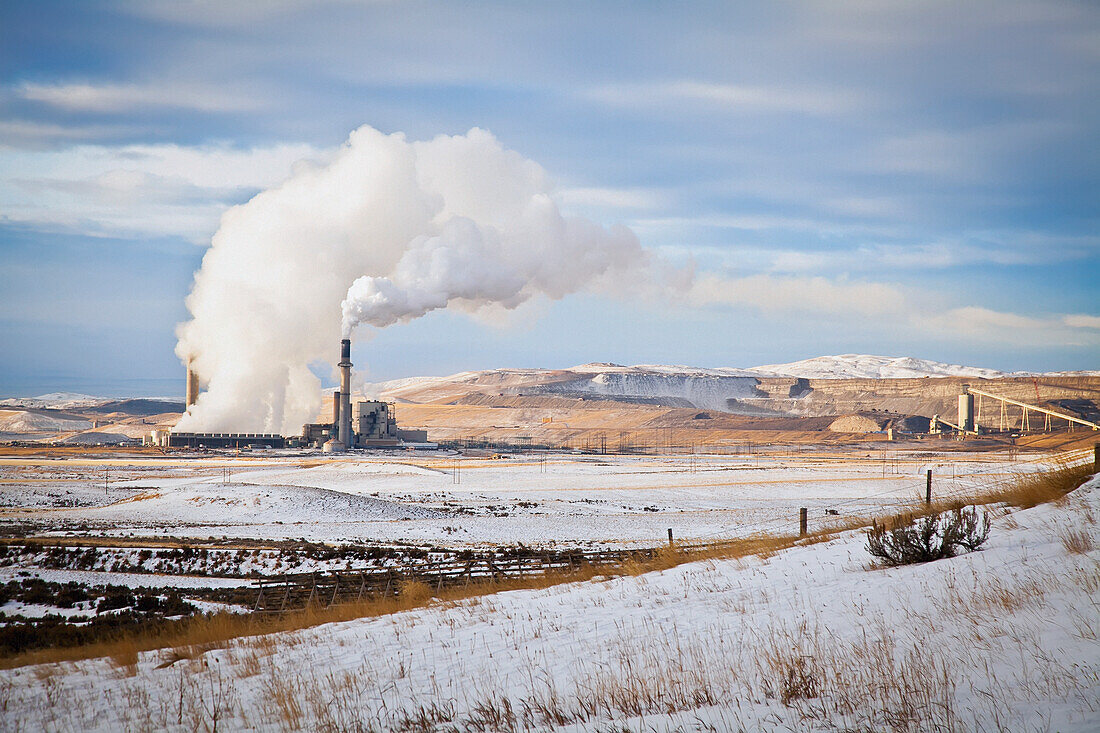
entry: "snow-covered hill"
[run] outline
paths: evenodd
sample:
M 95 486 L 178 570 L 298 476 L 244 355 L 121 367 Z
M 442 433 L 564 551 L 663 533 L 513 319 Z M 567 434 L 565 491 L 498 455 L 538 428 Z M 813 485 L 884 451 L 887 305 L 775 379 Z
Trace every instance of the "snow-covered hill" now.
M 886 379 L 957 376 L 981 378 L 996 378 L 1008 376 L 1012 374 L 992 369 L 951 364 L 909 357 L 893 357 L 857 354 L 845 354 L 832 356 L 824 356 L 783 364 L 764 365 L 751 368 L 751 372 L 764 376 L 778 376 L 820 379 L 838 379 L 853 378 Z
M 51 414 L 44 414 L 32 412 L 0 410 L 0 432 L 13 433 L 55 432 L 85 430 L 92 427 L 92 423 L 87 420 Z
M 84 394 L 67 392 L 56 392 L 32 397 L 19 397 L 0 400 L 0 407 L 11 407 L 31 409 L 69 409 L 94 406 L 107 402 L 109 399 Z
M 564 369 L 501 369 L 464 372 L 447 377 L 416 377 L 366 385 L 367 394 L 382 399 L 417 402 L 444 400 L 472 393 L 505 396 L 519 395 L 600 396 L 615 399 L 658 401 L 666 404 L 725 410 L 732 399 L 740 401 L 767 396 L 756 388 L 762 378 L 850 379 L 891 379 L 937 377 L 994 378 L 1032 375 L 1027 372 L 1009 372 L 906 357 L 845 354 L 819 357 L 785 364 L 776 364 L 745 368 L 727 367 L 705 368 L 680 365 L 643 365 L 627 366 L 611 363 L 589 363 Z M 1100 372 L 1076 372 L 1080 376 L 1096 375 Z

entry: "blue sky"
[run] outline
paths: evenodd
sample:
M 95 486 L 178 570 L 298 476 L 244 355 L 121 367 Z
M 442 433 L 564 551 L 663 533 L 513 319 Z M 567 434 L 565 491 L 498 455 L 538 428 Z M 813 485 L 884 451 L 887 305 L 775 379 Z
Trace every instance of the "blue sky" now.
M 550 302 L 502 327 L 444 311 L 387 329 L 355 350 L 375 379 L 503 366 L 564 366 L 587 361 L 743 366 L 849 352 L 906 355 L 1012 370 L 1100 369 L 1100 6 L 1090 2 L 764 3 L 554 2 L 451 3 L 282 0 L 263 3 L 135 2 L 6 2 L 0 9 L 0 394 L 27 394 L 59 389 L 117 394 L 182 394 L 172 329 L 188 316 L 183 301 L 221 212 L 289 176 L 297 160 L 322 157 L 362 124 L 420 139 L 482 127 L 550 172 L 564 210 L 607 224 L 626 223 L 655 254 L 737 284 L 735 294 L 693 306 L 581 294 Z

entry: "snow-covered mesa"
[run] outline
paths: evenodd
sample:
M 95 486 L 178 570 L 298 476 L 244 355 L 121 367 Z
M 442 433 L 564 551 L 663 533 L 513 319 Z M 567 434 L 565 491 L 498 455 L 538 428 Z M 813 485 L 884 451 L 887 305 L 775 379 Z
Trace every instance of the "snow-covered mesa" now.
M 816 379 L 844 379 L 851 378 L 890 379 L 956 376 L 982 378 L 997 378 L 1016 375 L 1031 375 L 1026 372 L 1010 373 L 992 369 L 951 364 L 910 357 L 892 357 L 857 354 L 845 354 L 832 356 L 824 356 L 783 364 L 764 365 L 751 368 L 753 373 L 769 376 L 783 376 Z
M 367 393 L 378 398 L 396 399 L 430 390 L 456 386 L 492 388 L 504 394 L 594 395 L 638 399 L 682 400 L 684 404 L 707 409 L 726 410 L 729 400 L 742 400 L 764 396 L 756 387 L 762 378 L 844 379 L 895 379 L 937 377 L 996 378 L 1040 375 L 1032 372 L 1007 372 L 986 368 L 949 364 L 923 359 L 855 354 L 818 357 L 784 364 L 765 365 L 747 368 L 723 367 L 704 368 L 681 365 L 661 365 L 647 364 L 626 366 L 610 363 L 590 363 L 563 369 L 502 369 L 463 372 L 446 377 L 413 377 L 365 385 Z M 1099 372 L 1057 372 L 1048 375 L 1097 375 Z

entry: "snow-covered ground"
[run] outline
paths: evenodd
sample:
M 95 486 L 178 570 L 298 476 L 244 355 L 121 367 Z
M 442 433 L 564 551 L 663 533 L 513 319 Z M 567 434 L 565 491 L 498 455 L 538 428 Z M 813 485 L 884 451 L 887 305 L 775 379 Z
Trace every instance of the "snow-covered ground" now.
M 32 570 L 20 566 L 0 568 L 0 583 L 32 577 L 55 583 L 64 583 L 73 582 L 88 586 L 120 585 L 135 588 L 167 588 L 188 589 L 233 588 L 247 586 L 252 581 L 236 578 L 200 577 L 185 575 L 171 575 L 147 573 L 127 573 L 106 571 L 36 568 Z
M 986 549 L 933 563 L 889 569 L 870 569 L 862 533 L 854 532 L 827 543 L 798 547 L 763 559 L 699 561 L 662 572 L 504 593 L 460 603 L 438 603 L 421 610 L 232 642 L 221 648 L 183 654 L 166 651 L 141 654 L 130 667 L 107 659 L 0 671 L 0 717 L 6 730 L 288 730 L 597 730 L 664 731 L 791 730 L 1094 731 L 1100 728 L 1100 480 L 1095 479 L 1062 501 L 1008 514 L 998 510 Z
M 924 471 L 933 469 L 936 497 L 973 495 L 1015 475 L 1044 467 L 1043 457 L 1021 455 L 911 452 L 902 451 L 837 454 L 815 451 L 748 455 L 582 456 L 563 454 L 492 460 L 433 455 L 398 459 L 366 456 L 305 460 L 274 457 L 241 460 L 135 461 L 128 465 L 98 466 L 95 461 L 0 464 L 0 506 L 0 522 L 18 522 L 55 535 L 71 531 L 115 535 L 297 539 L 326 542 L 401 543 L 472 546 L 518 544 L 550 546 L 649 546 L 663 541 L 670 527 L 681 540 L 701 540 L 788 531 L 797 526 L 799 507 L 808 507 L 811 529 L 857 516 L 892 514 L 924 494 Z

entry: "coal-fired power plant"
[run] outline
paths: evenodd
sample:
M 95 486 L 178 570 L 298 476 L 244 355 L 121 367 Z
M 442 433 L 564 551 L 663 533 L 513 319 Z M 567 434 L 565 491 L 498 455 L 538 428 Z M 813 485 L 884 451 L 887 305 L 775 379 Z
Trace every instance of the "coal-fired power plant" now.
M 238 433 L 188 433 L 172 431 L 155 431 L 150 437 L 150 442 L 163 447 L 193 448 L 312 447 L 328 452 L 342 452 L 351 448 L 396 447 L 406 443 L 426 443 L 427 431 L 399 429 L 394 418 L 393 404 L 379 401 L 361 401 L 351 404 L 351 339 L 342 339 L 340 346 L 340 359 L 338 363 L 340 387 L 333 395 L 332 423 L 312 423 L 304 425 L 302 435 L 288 437 L 272 434 Z M 197 401 L 199 394 L 199 378 L 188 359 L 185 408 L 189 409 Z
M 426 431 L 400 429 L 394 419 L 393 404 L 370 400 L 351 403 L 351 348 L 350 339 L 342 339 L 340 351 L 340 360 L 337 364 L 340 371 L 340 389 L 333 394 L 333 423 L 316 423 L 304 425 L 300 441 L 302 445 L 322 448 L 326 452 L 340 452 L 351 448 L 392 447 L 407 443 L 423 443 L 427 441 Z

